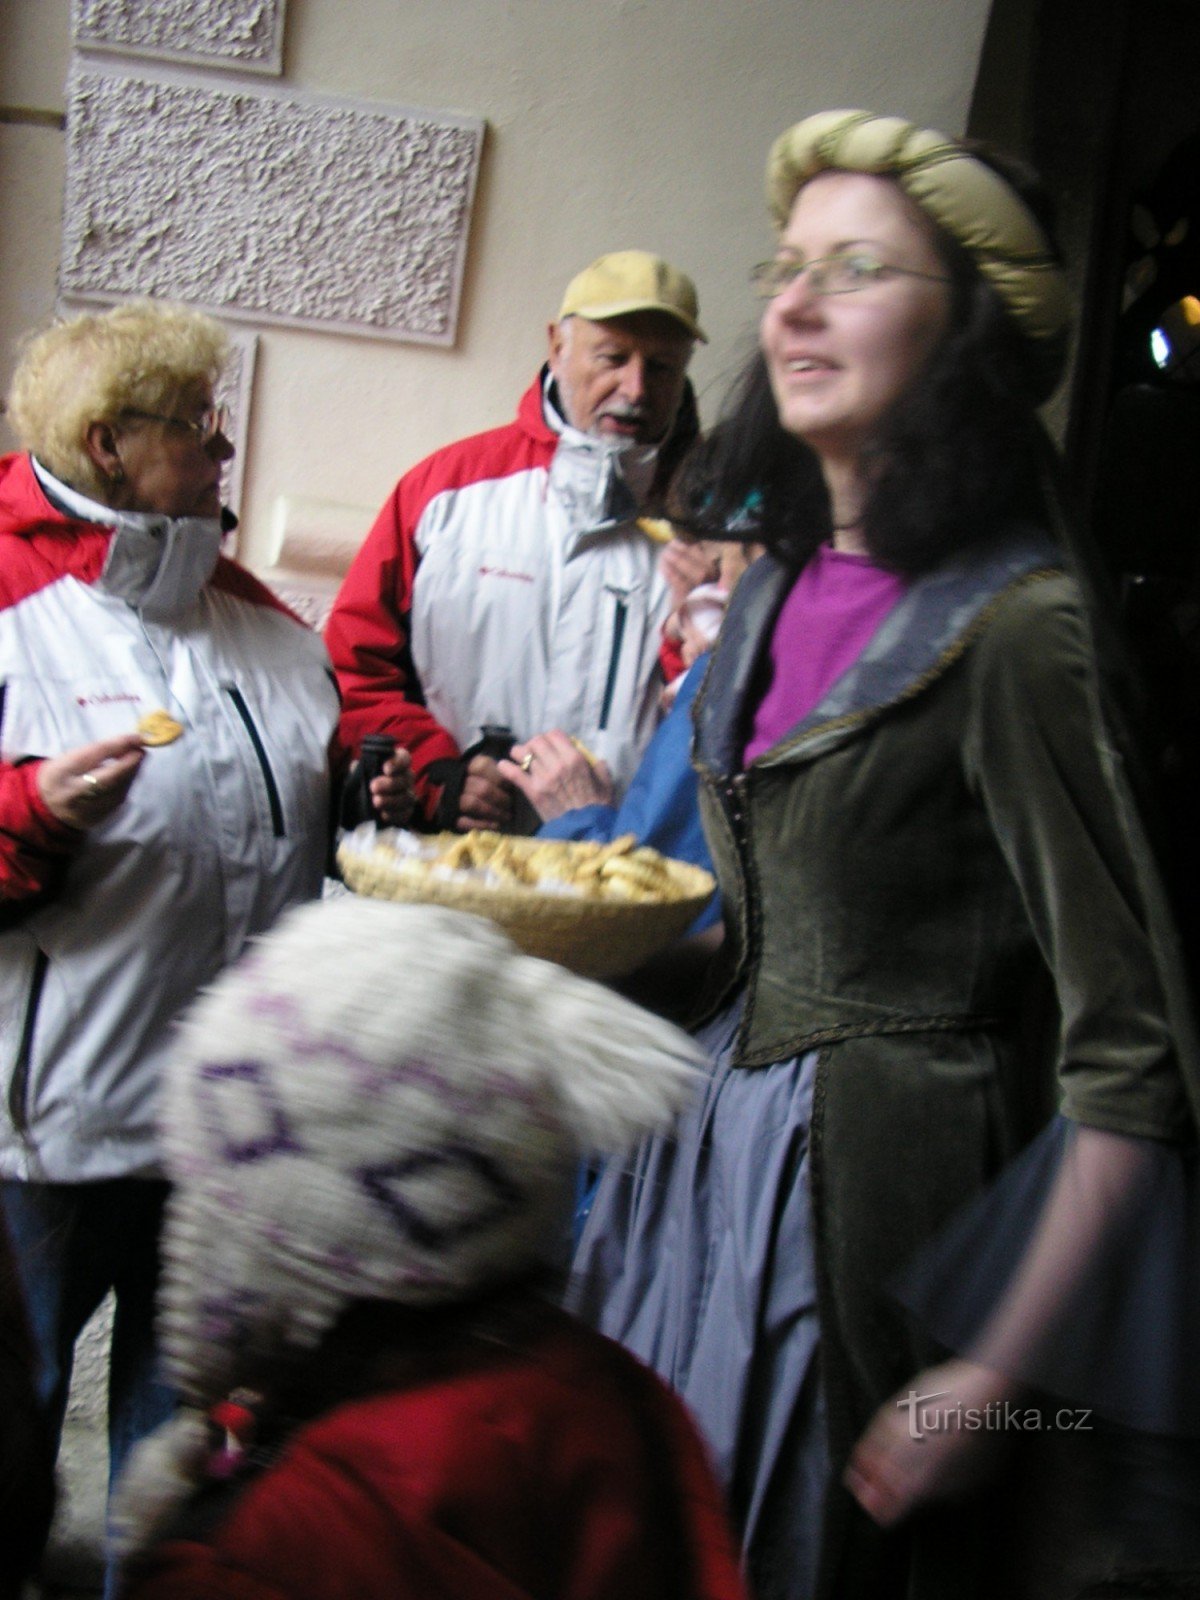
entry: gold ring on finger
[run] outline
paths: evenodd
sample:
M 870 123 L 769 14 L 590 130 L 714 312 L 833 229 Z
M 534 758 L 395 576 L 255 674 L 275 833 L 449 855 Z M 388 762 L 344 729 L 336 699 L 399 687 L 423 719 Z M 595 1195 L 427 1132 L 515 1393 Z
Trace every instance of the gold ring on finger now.
M 529 751 L 521 760 L 519 764 L 522 771 L 528 773 L 532 766 L 534 759 L 533 753 Z
M 96 794 L 100 792 L 101 787 L 97 778 L 92 772 L 84 772 L 81 776 L 81 780 L 92 794 Z

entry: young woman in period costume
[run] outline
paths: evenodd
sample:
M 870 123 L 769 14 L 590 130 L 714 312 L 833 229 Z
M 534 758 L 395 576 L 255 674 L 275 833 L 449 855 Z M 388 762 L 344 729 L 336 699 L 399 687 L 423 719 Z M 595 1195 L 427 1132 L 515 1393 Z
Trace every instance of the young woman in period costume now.
M 1195 1047 L 1172 928 L 1130 778 L 1089 588 L 1061 532 L 1037 410 L 1061 377 L 1069 326 L 1067 283 L 1038 211 L 1011 165 L 900 119 L 848 111 L 809 116 L 775 142 L 767 171 L 778 249 L 755 275 L 764 298 L 760 355 L 730 409 L 725 460 L 709 510 L 715 527 L 757 492 L 768 551 L 738 585 L 696 705 L 693 754 L 727 927 L 700 1021 L 713 1066 L 705 1096 L 676 1129 L 605 1175 L 577 1256 L 573 1303 L 664 1373 L 696 1410 L 729 1487 L 759 1600 L 1070 1594 L 1091 1558 L 1179 1559 L 1189 1523 L 1187 1461 L 1163 1461 L 1151 1513 L 1123 1477 L 1046 1466 L 1078 1441 L 1046 1423 L 1071 1402 L 1115 1423 L 1122 1446 L 1182 1430 L 1200 1414 L 1173 1284 L 1195 1301 L 1181 1220 L 1198 1099 Z M 1027 1466 L 955 1505 L 999 1438 Z M 1037 1471 L 1081 1500 L 1031 1519 L 1019 1494 Z

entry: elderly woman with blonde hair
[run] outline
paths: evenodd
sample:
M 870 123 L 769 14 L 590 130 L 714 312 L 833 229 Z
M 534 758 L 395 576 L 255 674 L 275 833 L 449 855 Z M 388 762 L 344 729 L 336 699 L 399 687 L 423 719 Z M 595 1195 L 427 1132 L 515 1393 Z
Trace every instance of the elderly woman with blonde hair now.
M 319 895 L 329 846 L 331 751 L 339 707 L 322 642 L 221 551 L 221 469 L 234 453 L 213 395 L 228 349 L 219 324 L 188 309 L 139 302 L 57 323 L 26 343 L 12 385 L 8 415 L 26 450 L 0 461 L 0 1203 L 12 1237 L 37 1350 L 39 1397 L 59 1425 L 78 1331 L 110 1288 L 116 1297 L 109 1398 L 111 1464 L 169 1411 L 171 1395 L 155 1382 L 152 1327 L 162 1183 L 154 1122 L 160 1063 L 175 1014 L 289 904 Z M 404 814 L 407 774 L 394 765 L 377 796 L 390 821 Z

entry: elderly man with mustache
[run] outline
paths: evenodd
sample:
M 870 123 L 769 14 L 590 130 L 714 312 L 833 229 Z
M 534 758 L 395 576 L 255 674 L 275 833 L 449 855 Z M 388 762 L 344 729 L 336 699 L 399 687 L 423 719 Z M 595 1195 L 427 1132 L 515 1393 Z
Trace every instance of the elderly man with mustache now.
M 584 742 L 618 795 L 629 781 L 657 722 L 662 625 L 684 587 L 706 575 L 661 568 L 659 548 L 638 521 L 657 509 L 671 473 L 697 432 L 696 404 L 685 372 L 700 330 L 696 291 L 690 279 L 657 256 L 629 249 L 601 257 L 571 280 L 549 332 L 549 358 L 508 425 L 449 445 L 408 471 L 386 503 L 347 575 L 328 624 L 327 640 L 343 696 L 342 737 L 356 749 L 367 734 L 385 733 L 410 751 L 419 805 L 428 826 L 521 828 L 519 797 L 497 768 L 511 746 L 553 729 Z

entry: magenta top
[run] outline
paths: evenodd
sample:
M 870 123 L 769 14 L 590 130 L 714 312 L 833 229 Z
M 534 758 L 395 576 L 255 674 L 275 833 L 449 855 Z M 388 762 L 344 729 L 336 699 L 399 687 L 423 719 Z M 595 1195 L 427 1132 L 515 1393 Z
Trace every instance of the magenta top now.
M 839 551 L 825 543 L 801 571 L 778 615 L 769 651 L 770 680 L 757 709 L 743 757 L 745 766 L 785 736 L 818 705 L 833 684 L 853 665 L 907 588 L 907 580 L 873 563 L 868 556 Z

